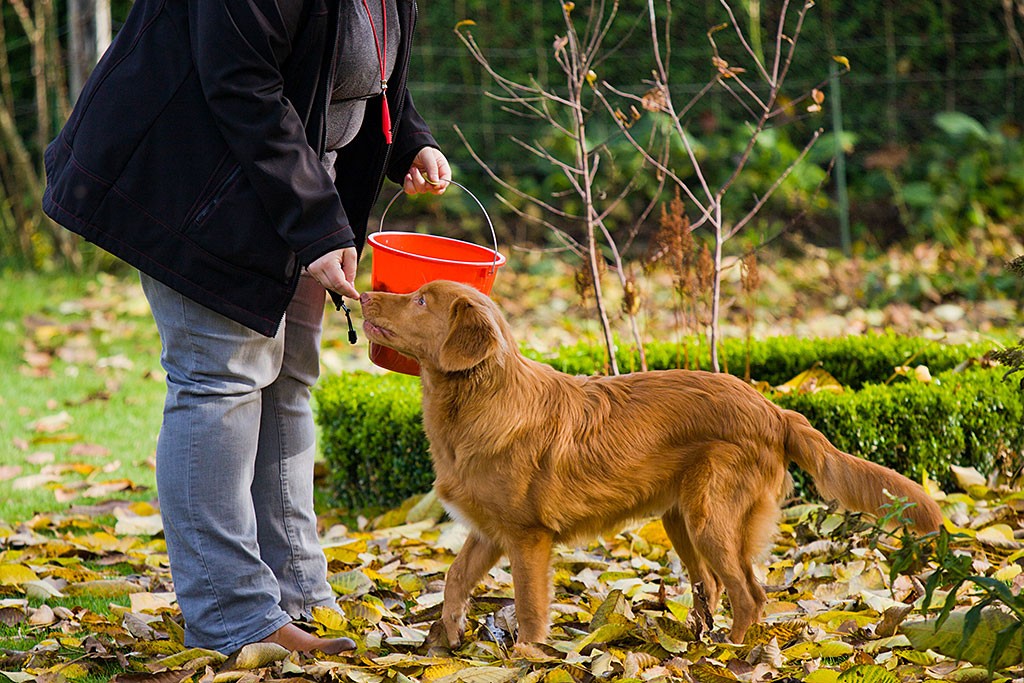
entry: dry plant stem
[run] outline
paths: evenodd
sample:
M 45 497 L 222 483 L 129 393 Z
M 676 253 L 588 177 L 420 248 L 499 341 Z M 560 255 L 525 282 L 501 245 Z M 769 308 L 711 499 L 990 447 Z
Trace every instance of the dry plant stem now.
M 573 7 L 570 2 L 562 6 L 566 34 L 554 41 L 554 58 L 566 79 L 567 90 L 562 94 L 552 92 L 531 79 L 528 85 L 508 80 L 493 68 L 471 34 L 457 26 L 455 31 L 474 59 L 504 92 L 504 96 L 487 95 L 505 105 L 508 111 L 529 116 L 545 123 L 568 138 L 573 144 L 572 160 L 561 160 L 537 141 L 527 142 L 513 138 L 516 144 L 560 170 L 583 205 L 582 216 L 574 216 L 548 202 L 515 188 L 480 160 L 457 127 L 457 131 L 473 157 L 500 186 L 554 216 L 582 222 L 585 230 L 585 244 L 580 244 L 550 222 L 528 217 L 552 229 L 561 241 L 586 260 L 595 299 L 595 305 L 607 351 L 608 367 L 612 374 L 619 374 L 613 335 L 600 275 L 604 257 L 601 241 L 607 245 L 623 290 L 627 287 L 627 278 L 619 248 L 605 220 L 627 196 L 631 182 L 601 210 L 597 206 L 596 179 L 601 160 L 600 146 L 590 150 L 587 144 L 587 119 L 589 112 L 584 97 L 585 88 L 593 84 L 592 68 L 601 54 L 601 47 L 617 16 L 618 1 L 595 0 L 591 6 L 583 33 L 578 32 L 572 18 Z M 627 312 L 636 344 L 643 356 L 643 345 L 635 312 Z M 559 114 L 568 113 L 568 124 Z M 524 212 L 512 207 L 522 217 Z M 648 214 L 654 202 L 643 213 Z
M 726 26 L 714 27 L 707 33 L 720 69 L 718 75 L 700 94 L 707 92 L 712 85 L 720 85 L 745 107 L 755 121 L 746 145 L 725 183 L 712 191 L 683 126 L 683 117 L 676 109 L 668 86 L 669 76 L 659 37 L 658 24 L 653 0 L 647 0 L 650 36 L 656 66 L 654 85 L 665 98 L 661 108 L 671 119 L 673 132 L 682 143 L 705 200 L 699 200 L 694 192 L 670 169 L 659 163 L 630 135 L 620 120 L 614 119 L 632 144 L 660 171 L 671 177 L 701 213 L 701 217 L 692 223 L 691 230 L 710 222 L 714 238 L 711 314 L 708 326 L 712 369 L 719 371 L 718 347 L 720 343 L 720 324 L 724 243 L 748 224 L 791 172 L 805 157 L 822 132 L 817 131 L 798 156 L 745 215 L 728 230 L 725 225 L 722 206 L 725 195 L 746 167 L 758 139 L 770 120 L 780 112 L 774 109 L 791 64 L 806 15 L 813 3 L 805 2 L 799 13 L 792 38 L 784 32 L 790 0 L 784 0 L 776 31 L 774 63 L 770 74 L 749 44 L 726 0 L 720 0 L 744 50 L 756 66 L 756 72 L 768 87 L 768 98 L 760 98 L 741 76 L 742 72 L 730 67 L 719 56 L 714 34 Z M 611 111 L 610 103 L 602 99 L 604 106 Z M 735 82 L 738 87 L 732 88 L 730 82 Z

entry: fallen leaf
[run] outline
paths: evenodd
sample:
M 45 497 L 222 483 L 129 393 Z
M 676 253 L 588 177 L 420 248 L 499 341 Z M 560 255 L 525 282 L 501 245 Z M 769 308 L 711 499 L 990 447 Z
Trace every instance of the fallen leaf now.
M 23 468 L 19 465 L 4 465 L 0 467 L 0 481 L 7 481 L 20 475 Z
M 72 446 L 69 450 L 69 455 L 77 457 L 107 457 L 111 454 L 110 449 L 102 445 L 85 443 L 79 443 Z
M 954 610 L 940 627 L 936 628 L 937 619 L 903 623 L 900 630 L 908 637 L 915 648 L 921 650 L 933 650 L 947 656 L 987 665 L 997 646 L 997 634 L 1004 629 L 1020 623 L 1012 616 L 996 608 L 988 608 L 981 611 L 977 626 L 968 642 L 963 643 L 963 636 L 968 610 Z M 995 663 L 998 669 L 1021 663 L 1022 653 L 1020 638 L 1016 637 L 1000 644 Z
M 40 579 L 33 570 L 26 566 L 21 564 L 6 564 L 0 564 L 0 585 L 9 586 L 19 586 L 32 581 L 37 581 Z
M 73 420 L 72 416 L 65 410 L 57 414 L 47 416 L 39 419 L 32 423 L 30 428 L 37 433 L 52 433 L 62 431 L 72 424 Z

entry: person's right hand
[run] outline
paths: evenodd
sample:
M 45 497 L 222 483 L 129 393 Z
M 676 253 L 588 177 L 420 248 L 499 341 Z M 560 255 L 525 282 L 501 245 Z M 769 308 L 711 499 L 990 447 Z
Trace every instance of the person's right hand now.
M 354 286 L 358 259 L 355 247 L 349 247 L 333 251 L 323 255 L 308 266 L 307 271 L 326 289 L 331 290 L 351 299 L 359 299 L 359 293 Z

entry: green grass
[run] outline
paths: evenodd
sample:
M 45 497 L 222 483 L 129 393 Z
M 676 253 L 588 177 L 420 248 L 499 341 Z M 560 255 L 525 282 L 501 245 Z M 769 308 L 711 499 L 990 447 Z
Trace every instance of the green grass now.
M 0 466 L 21 466 L 19 475 L 0 481 L 0 522 L 22 521 L 36 513 L 65 510 L 69 503 L 56 498 L 53 484 L 40 483 L 29 488 L 17 488 L 19 479 L 42 472 L 48 463 L 32 464 L 32 459 L 53 457 L 48 467 L 82 463 L 99 469 L 87 475 L 70 472 L 60 474 L 58 484 L 96 483 L 123 478 L 148 489 L 126 495 L 141 499 L 155 498 L 154 475 L 150 464 L 159 427 L 164 391 L 159 339 L 137 281 L 106 276 L 86 277 L 10 271 L 3 273 L 3 292 L 0 302 Z M 66 348 L 66 360 L 55 357 L 46 376 L 35 376 L 25 354 L 33 348 L 44 353 Z M 43 433 L 33 427 L 38 420 L 66 412 L 73 421 L 59 432 Z M 103 446 L 109 455 L 72 454 L 76 445 Z M 96 353 L 76 358 L 67 354 L 81 347 Z M 95 500 L 77 497 L 70 504 L 89 504 Z
M 78 497 L 69 502 L 57 499 L 54 487 L 126 479 L 145 490 L 115 493 L 104 497 L 155 500 L 155 478 L 152 466 L 165 392 L 159 337 L 140 286 L 133 271 L 118 275 L 78 276 L 66 274 L 43 274 L 9 269 L 0 271 L 0 471 L 7 466 L 21 466 L 19 474 L 0 476 L 0 526 L 30 519 L 34 514 L 67 510 L 70 505 L 90 505 L 97 499 Z M 329 364 L 324 373 L 367 366 L 365 339 L 357 346 L 347 345 L 343 315 L 332 309 L 325 318 L 324 342 Z M 55 356 L 48 374 L 35 377 L 25 352 L 34 349 L 45 353 L 83 348 L 94 350 L 94 360 Z M 63 473 L 58 482 L 17 489 L 18 482 L 55 466 L 81 464 L 100 468 L 88 475 Z M 66 412 L 73 421 L 64 429 L 51 435 L 35 430 L 36 421 Z M 109 452 L 100 456 L 75 454 L 72 449 L 85 445 L 101 446 Z M 51 463 L 31 464 L 41 454 L 53 454 Z M 329 507 L 330 501 L 318 490 L 318 509 Z M 358 285 L 368 287 L 368 266 Z M 116 466 L 106 473 L 102 468 Z

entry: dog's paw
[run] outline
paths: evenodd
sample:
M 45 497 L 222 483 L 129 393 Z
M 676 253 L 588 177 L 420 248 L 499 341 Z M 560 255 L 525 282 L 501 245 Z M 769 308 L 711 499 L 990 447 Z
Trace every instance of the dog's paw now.
M 461 646 L 463 638 L 463 628 L 456 622 L 442 618 L 432 623 L 428 632 L 425 644 L 428 648 L 443 648 L 456 649 Z
M 535 643 L 517 643 L 513 648 L 511 654 L 512 658 L 519 658 L 533 660 L 548 659 L 549 655 Z

